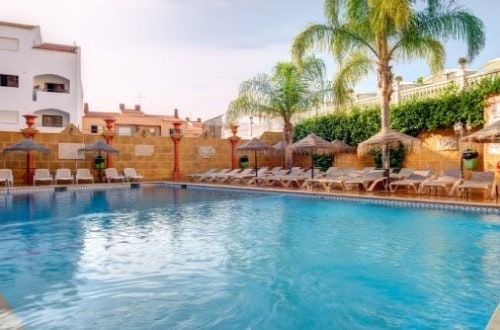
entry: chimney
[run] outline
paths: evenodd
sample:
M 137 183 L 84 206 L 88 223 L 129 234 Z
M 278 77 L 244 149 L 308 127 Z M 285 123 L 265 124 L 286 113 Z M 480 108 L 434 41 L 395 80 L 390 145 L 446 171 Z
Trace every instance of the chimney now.
M 121 111 L 125 110 L 125 104 L 121 103 L 119 104 L 119 108 Z
M 135 110 L 140 112 L 141 110 L 141 105 L 135 105 Z
M 175 118 L 179 118 L 178 114 L 178 110 L 176 107 L 174 110 L 174 116 Z
M 197 122 L 201 123 L 202 121 L 202 119 L 201 118 L 197 118 Z
M 86 115 L 89 111 L 89 107 L 88 103 L 84 103 L 84 112 Z
M 188 122 L 191 120 L 189 119 L 191 118 L 187 117 L 184 119 Z

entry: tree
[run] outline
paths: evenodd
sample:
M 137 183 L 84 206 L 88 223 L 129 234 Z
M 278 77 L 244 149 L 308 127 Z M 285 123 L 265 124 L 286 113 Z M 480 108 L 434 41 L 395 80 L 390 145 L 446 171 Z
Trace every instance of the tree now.
M 323 61 L 312 56 L 305 59 L 300 68 L 292 62 L 280 62 L 274 67 L 271 75 L 265 74 L 260 74 L 244 82 L 240 85 L 238 98 L 231 102 L 226 113 L 226 123 L 233 123 L 243 116 L 252 116 L 262 118 L 272 118 L 281 117 L 284 123 L 283 136 L 286 146 L 290 145 L 293 141 L 293 128 L 292 119 L 293 115 L 310 110 L 311 108 L 327 101 L 327 97 L 331 90 L 331 85 L 326 83 L 326 69 Z M 286 150 L 285 165 L 289 169 L 292 165 L 292 151 Z
M 390 128 L 389 105 L 393 91 L 393 75 L 391 63 L 394 59 L 406 61 L 416 58 L 425 59 L 433 73 L 443 68 L 445 56 L 444 45 L 438 40 L 464 40 L 467 46 L 468 60 L 472 60 L 484 46 L 485 38 L 483 22 L 453 0 L 390 0 L 325 0 L 324 12 L 327 20 L 327 24 L 311 24 L 295 37 L 292 47 L 292 58 L 299 66 L 305 53 L 313 48 L 331 52 L 339 67 L 333 81 L 333 94 L 336 105 L 344 105 L 348 100 L 348 90 L 375 68 L 381 104 L 381 129 Z M 418 3 L 426 3 L 423 9 L 416 9 Z

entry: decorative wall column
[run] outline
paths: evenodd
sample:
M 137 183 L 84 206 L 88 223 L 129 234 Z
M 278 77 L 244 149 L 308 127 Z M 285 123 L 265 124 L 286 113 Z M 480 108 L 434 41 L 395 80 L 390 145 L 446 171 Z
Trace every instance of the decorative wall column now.
M 181 178 L 180 167 L 180 142 L 182 138 L 181 129 L 180 131 L 181 122 L 173 122 L 174 128 L 171 132 L 171 137 L 174 143 L 174 161 L 173 180 L 178 182 Z
M 108 145 L 112 145 L 115 134 L 113 130 L 115 119 L 113 118 L 106 118 L 102 120 L 104 120 L 106 124 L 105 126 L 106 130 L 104 131 L 102 135 Z M 110 153 L 106 153 L 106 168 L 110 168 L 114 167 L 112 155 Z
M 21 130 L 21 131 L 25 138 L 33 140 L 34 136 L 40 131 L 33 127 L 35 120 L 37 117 L 36 115 L 28 114 L 23 116 L 26 121 L 27 128 Z M 33 185 L 34 165 L 33 154 L 29 151 L 27 153 L 27 165 L 26 176 L 25 181 L 27 185 Z
M 228 138 L 231 144 L 231 168 L 234 169 L 238 167 L 238 164 L 235 150 L 241 138 L 237 136 L 238 125 L 231 124 L 230 128 L 233 135 L 234 136 L 232 136 Z

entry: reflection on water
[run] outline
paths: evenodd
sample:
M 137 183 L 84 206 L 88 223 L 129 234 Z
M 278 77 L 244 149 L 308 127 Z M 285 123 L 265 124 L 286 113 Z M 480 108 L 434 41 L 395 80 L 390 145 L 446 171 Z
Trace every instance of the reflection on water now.
M 74 328 L 81 327 L 101 329 L 240 328 L 483 328 L 500 298 L 500 228 L 497 216 L 460 212 L 396 208 L 359 203 L 336 202 L 287 196 L 250 194 L 204 190 L 142 187 L 138 189 L 67 192 L 10 196 L 0 206 L 0 289 L 28 329 Z

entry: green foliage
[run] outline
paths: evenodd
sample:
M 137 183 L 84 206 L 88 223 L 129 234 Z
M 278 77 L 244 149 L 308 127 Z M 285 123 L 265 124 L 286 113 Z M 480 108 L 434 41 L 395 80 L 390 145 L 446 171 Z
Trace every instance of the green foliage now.
M 390 168 L 395 168 L 399 169 L 403 167 L 403 163 L 406 155 L 406 150 L 403 145 L 399 144 L 401 145 L 397 148 L 391 148 L 389 153 L 390 155 Z M 383 168 L 382 155 L 381 149 L 377 149 L 371 154 L 373 154 L 374 160 L 377 168 Z
M 334 157 L 333 154 L 326 154 L 322 155 L 320 154 L 316 154 L 312 156 L 314 165 L 314 167 L 319 167 L 322 171 L 326 171 L 330 167 L 333 162 Z
M 481 80 L 476 87 L 470 91 L 457 93 L 445 93 L 441 98 L 421 100 L 412 100 L 400 105 L 391 107 L 391 127 L 401 132 L 417 137 L 422 131 L 431 131 L 441 128 L 452 128 L 454 123 L 458 121 L 463 123 L 470 122 L 473 127 L 483 125 L 484 99 L 500 92 L 500 77 Z M 294 141 L 300 140 L 312 132 L 325 139 L 331 141 L 339 139 L 350 145 L 355 146 L 380 131 L 380 111 L 378 107 L 361 109 L 353 108 L 348 112 L 340 112 L 309 119 L 295 126 Z M 391 159 L 391 167 L 399 167 L 398 163 L 393 163 Z
M 455 122 L 460 121 L 464 123 L 469 121 L 474 128 L 483 124 L 484 99 L 489 96 L 500 93 L 500 78 L 484 79 L 473 90 L 459 93 L 447 93 L 440 98 L 421 100 L 412 100 L 400 105 L 391 107 L 391 127 L 403 133 L 416 136 L 425 130 L 432 131 L 441 128 L 451 128 Z M 295 126 L 295 141 L 300 140 L 312 132 L 325 139 L 331 141 L 335 139 L 339 139 L 351 145 L 355 146 L 380 130 L 380 112 L 378 107 L 361 109 L 353 108 L 348 112 L 340 112 L 309 119 Z
M 326 140 L 331 141 L 337 139 L 341 140 L 350 145 L 356 145 L 377 133 L 380 129 L 380 112 L 377 107 L 365 109 L 354 108 L 347 112 L 343 112 L 335 113 L 324 116 L 309 119 L 295 126 L 294 135 L 294 141 L 297 141 L 305 137 L 312 132 Z

